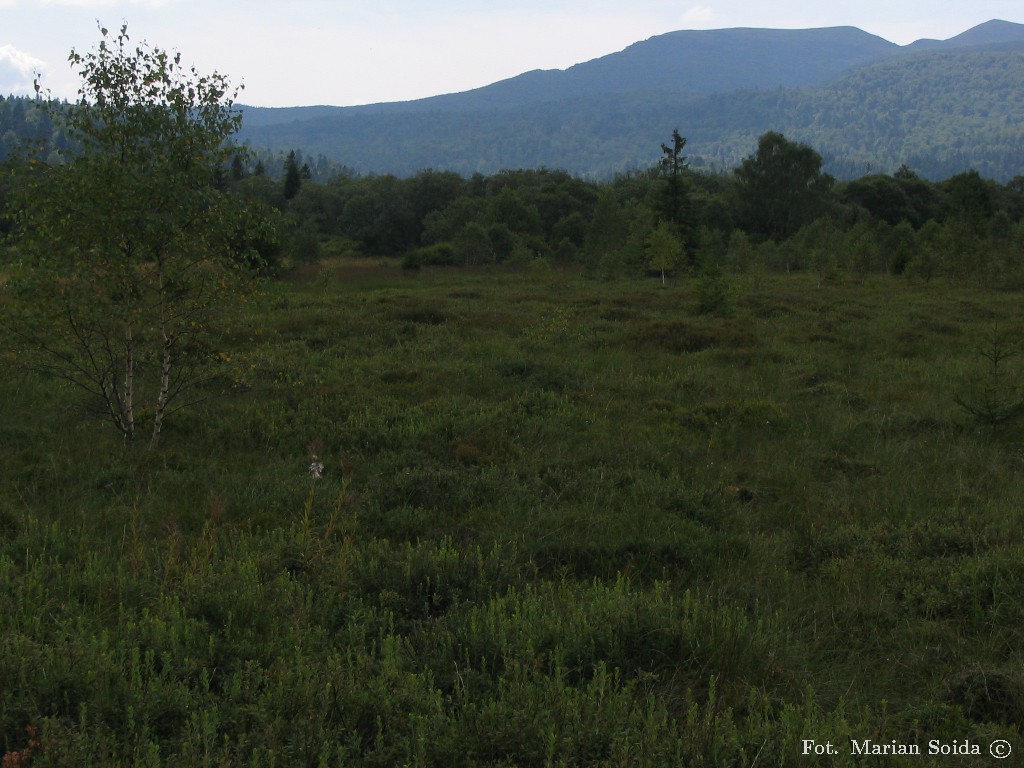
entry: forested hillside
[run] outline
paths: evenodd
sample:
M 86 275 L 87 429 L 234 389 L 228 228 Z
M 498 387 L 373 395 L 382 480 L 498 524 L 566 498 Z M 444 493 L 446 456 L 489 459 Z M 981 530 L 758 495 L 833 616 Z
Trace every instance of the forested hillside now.
M 1015 46 L 1003 51 L 960 51 L 920 55 L 861 68 L 823 88 L 778 91 L 713 97 L 693 109 L 708 138 L 707 156 L 720 165 L 732 166 L 761 126 L 770 125 L 821 150 L 831 172 L 846 179 L 872 171 L 891 172 L 903 163 L 936 180 L 972 168 L 989 177 L 1006 180 L 1024 172 L 1024 49 Z M 716 134 L 723 137 L 716 142 L 711 137 Z
M 846 179 L 872 171 L 891 172 L 905 163 L 934 181 L 973 168 L 1002 181 L 1024 173 L 1024 48 L 1012 46 L 1004 50 L 927 52 L 858 69 L 826 86 L 733 92 L 703 96 L 652 92 L 598 96 L 501 109 L 370 114 L 344 112 L 303 121 L 243 128 L 241 138 L 256 147 L 298 147 L 364 171 L 408 175 L 424 168 L 451 169 L 463 174 L 495 172 L 504 168 L 552 167 L 595 178 L 649 165 L 659 137 L 677 124 L 688 137 L 691 163 L 715 169 L 734 168 L 763 131 L 777 130 L 821 149 L 831 173 Z

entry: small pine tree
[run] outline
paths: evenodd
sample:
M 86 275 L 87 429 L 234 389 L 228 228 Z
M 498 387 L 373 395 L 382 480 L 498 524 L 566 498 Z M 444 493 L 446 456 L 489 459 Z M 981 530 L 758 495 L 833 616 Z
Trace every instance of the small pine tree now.
M 730 292 L 728 283 L 720 265 L 712 261 L 708 261 L 702 267 L 697 287 L 698 299 L 697 313 L 704 315 L 716 315 L 722 317 L 727 317 L 733 315 L 733 308 L 730 301 Z
M 285 164 L 285 174 L 283 184 L 283 195 L 286 200 L 291 200 L 296 196 L 302 184 L 302 174 L 297 162 L 296 154 L 293 149 L 288 155 Z
M 982 340 L 976 352 L 985 363 L 985 371 L 967 382 L 966 390 L 955 394 L 954 399 L 957 404 L 980 423 L 990 427 L 994 433 L 1001 426 L 1013 420 L 1024 413 L 1024 390 L 1015 371 L 1010 370 L 1009 361 L 1020 354 L 1020 348 L 1012 334 L 995 325 Z
M 247 174 L 244 161 L 242 155 L 239 153 L 234 153 L 232 157 L 230 168 L 230 179 L 234 182 L 241 181 Z

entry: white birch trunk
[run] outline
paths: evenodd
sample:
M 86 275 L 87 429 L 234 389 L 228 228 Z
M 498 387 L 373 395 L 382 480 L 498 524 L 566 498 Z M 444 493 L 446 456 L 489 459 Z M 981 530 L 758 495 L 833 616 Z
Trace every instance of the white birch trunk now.
M 161 349 L 161 366 L 160 383 L 155 405 L 153 429 L 151 439 L 151 447 L 156 447 L 162 428 L 162 423 L 170 394 L 170 378 L 172 366 L 172 340 L 169 334 L 167 322 L 166 290 L 164 284 L 163 259 L 158 257 L 157 266 L 158 270 L 159 322 Z
M 130 324 L 125 328 L 125 372 L 124 391 L 122 397 L 120 420 L 126 443 L 132 443 L 134 438 L 134 344 L 132 328 Z

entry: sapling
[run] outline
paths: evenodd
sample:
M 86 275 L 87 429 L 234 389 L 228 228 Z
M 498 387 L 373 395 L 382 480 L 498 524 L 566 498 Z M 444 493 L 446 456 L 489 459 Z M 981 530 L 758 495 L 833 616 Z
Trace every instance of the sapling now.
M 666 271 L 670 271 L 680 264 L 685 256 L 685 250 L 673 227 L 666 222 L 661 222 L 650 235 L 647 242 L 647 251 L 649 259 L 649 267 L 653 270 L 660 271 L 661 275 L 662 286 L 666 286 Z
M 1020 354 L 1019 345 L 1011 334 L 994 324 L 977 349 L 977 353 L 984 362 L 984 371 L 968 383 L 968 390 L 957 392 L 954 396 L 956 403 L 979 422 L 990 427 L 993 431 L 1017 417 L 1024 409 L 1024 396 L 1017 372 L 1012 369 L 1009 362 Z

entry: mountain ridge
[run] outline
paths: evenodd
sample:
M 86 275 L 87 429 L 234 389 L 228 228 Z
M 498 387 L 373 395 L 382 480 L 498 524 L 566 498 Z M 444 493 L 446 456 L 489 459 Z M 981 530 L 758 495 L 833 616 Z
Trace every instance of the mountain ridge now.
M 1000 112 L 999 143 L 1012 145 L 1017 131 L 1024 142 L 1024 110 L 1007 112 L 992 95 L 997 92 L 1016 109 L 1015 89 L 1024 90 L 1024 65 L 1015 54 L 1024 50 L 1024 25 L 994 19 L 944 41 L 919 40 L 903 47 L 853 27 L 829 27 L 805 30 L 746 28 L 668 32 L 563 70 L 534 70 L 481 88 L 419 100 L 352 107 L 303 107 L 269 110 L 244 106 L 242 139 L 254 146 L 317 152 L 359 171 L 407 175 L 428 166 L 472 173 L 543 164 L 589 175 L 616 172 L 639 161 L 629 142 L 646 139 L 636 125 L 648 118 L 663 139 L 676 126 L 690 139 L 698 160 L 717 167 L 739 161 L 735 147 L 766 131 L 789 126 L 810 126 L 805 133 L 813 144 L 815 123 L 828 122 L 835 109 L 822 94 L 853 73 L 884 63 L 895 67 L 885 75 L 893 88 L 906 78 L 925 77 L 930 98 L 950 110 L 949 99 L 934 89 L 950 56 L 987 52 L 989 58 L 962 60 L 960 65 L 989 67 L 991 77 L 953 95 L 965 103 L 954 107 L 949 130 L 962 130 L 965 140 L 992 141 L 975 125 L 982 113 Z M 879 136 L 851 135 L 843 143 L 842 127 L 829 123 L 827 152 L 842 163 L 856 156 L 862 164 L 889 162 L 900 153 L 891 147 L 873 159 L 866 156 L 862 145 L 879 142 Z M 896 106 L 881 93 L 865 94 L 864 108 L 876 103 L 924 117 L 923 123 L 933 135 L 935 119 L 927 102 L 915 103 L 912 91 Z M 869 132 L 875 123 L 895 131 L 890 115 L 863 121 L 854 111 L 848 121 Z M 899 126 L 898 141 L 920 148 L 910 117 Z M 707 105 L 709 99 L 734 121 L 715 120 Z M 792 106 L 792 115 L 783 114 L 770 105 L 773 97 Z M 573 144 L 593 147 L 593 158 L 579 158 Z M 701 157 L 698 139 L 720 148 Z M 839 98 L 847 111 L 852 99 L 848 86 Z M 950 82 L 963 80 L 955 70 L 946 75 Z M 1018 168 L 1006 170 L 1024 174 L 1024 158 Z M 880 87 L 869 77 L 864 82 L 874 88 Z M 516 125 L 512 135 L 502 125 Z
M 802 30 L 784 30 L 738 27 L 719 30 L 679 30 L 658 35 L 632 44 L 621 50 L 561 69 L 535 69 L 486 85 L 464 91 L 440 94 L 414 100 L 334 107 L 330 106 L 270 108 L 260 107 L 241 107 L 268 116 L 291 117 L 304 109 L 345 111 L 350 114 L 419 111 L 431 111 L 438 108 L 465 109 L 513 106 L 602 93 L 638 90 L 636 80 L 624 82 L 621 63 L 625 62 L 625 69 L 641 69 L 643 78 L 656 74 L 641 90 L 681 90 L 676 81 L 680 73 L 712 58 L 724 73 L 715 79 L 715 87 L 700 87 L 693 89 L 694 94 L 758 87 L 758 78 L 764 78 L 764 60 L 779 55 L 798 40 L 802 46 L 799 56 L 816 55 L 816 59 L 835 55 L 837 42 L 845 53 L 839 66 L 831 68 L 836 74 L 854 63 L 863 63 L 873 59 L 862 50 L 851 51 L 851 34 L 859 36 L 877 50 L 899 50 L 900 46 L 854 27 L 827 27 Z M 730 63 L 733 48 L 742 45 L 749 55 L 751 42 L 755 45 L 757 58 L 736 73 L 737 66 Z M 695 48 L 672 63 L 668 73 L 655 74 L 652 64 L 660 64 L 691 41 Z M 797 85 L 807 82 L 806 69 L 784 82 L 773 82 L 765 87 Z M 605 80 L 595 89 L 593 82 L 612 74 L 611 85 Z M 554 93 L 549 83 L 561 81 Z

